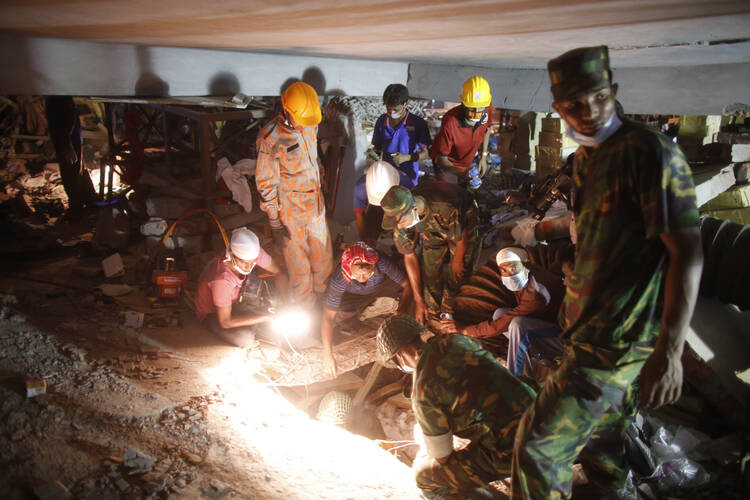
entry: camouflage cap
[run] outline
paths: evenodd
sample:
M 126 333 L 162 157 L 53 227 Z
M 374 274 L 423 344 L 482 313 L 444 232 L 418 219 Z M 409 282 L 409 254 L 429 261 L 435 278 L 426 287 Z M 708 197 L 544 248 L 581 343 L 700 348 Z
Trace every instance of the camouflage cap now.
M 410 190 L 400 185 L 396 185 L 391 187 L 382 198 L 381 205 L 385 215 L 382 222 L 382 228 L 386 230 L 390 230 L 394 228 L 401 216 L 413 207 L 414 203 L 414 198 Z
M 572 100 L 587 92 L 603 88 L 611 84 L 612 74 L 609 63 L 608 46 L 578 48 L 567 52 L 549 61 L 547 66 L 551 83 L 551 89 L 555 103 Z
M 405 315 L 397 315 L 388 318 L 382 323 L 378 330 L 376 341 L 378 359 L 381 364 L 386 365 L 400 349 L 420 335 L 426 328 L 416 321 L 413 317 Z

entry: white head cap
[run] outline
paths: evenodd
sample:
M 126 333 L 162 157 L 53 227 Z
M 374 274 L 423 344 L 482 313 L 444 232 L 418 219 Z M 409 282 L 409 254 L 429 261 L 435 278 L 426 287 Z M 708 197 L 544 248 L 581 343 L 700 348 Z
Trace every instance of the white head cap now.
M 259 240 L 256 234 L 244 227 L 240 227 L 232 231 L 230 246 L 231 252 L 239 259 L 248 261 L 257 259 L 260 249 Z
M 399 185 L 400 181 L 400 177 L 398 172 L 395 167 L 384 161 L 375 161 L 368 169 L 366 175 L 366 189 L 368 201 L 370 205 L 380 206 L 382 199 L 386 193 L 392 186 Z
M 528 261 L 528 255 L 526 251 L 521 248 L 515 247 L 507 247 L 502 249 L 497 253 L 496 258 L 497 265 L 499 266 L 504 263 L 511 262 L 519 262 L 524 263 Z

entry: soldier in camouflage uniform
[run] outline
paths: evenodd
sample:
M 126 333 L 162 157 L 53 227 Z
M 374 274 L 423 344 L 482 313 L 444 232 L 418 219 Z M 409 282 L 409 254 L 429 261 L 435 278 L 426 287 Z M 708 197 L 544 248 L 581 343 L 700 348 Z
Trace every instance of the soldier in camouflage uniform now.
M 417 484 L 421 489 L 448 496 L 467 498 L 472 490 L 510 474 L 513 441 L 518 421 L 523 412 L 533 401 L 535 393 L 532 388 L 509 372 L 488 352 L 470 338 L 460 335 L 441 335 L 423 342 L 420 335 L 427 330 L 409 316 L 399 315 L 387 319 L 380 327 L 377 338 L 378 358 L 384 364 L 393 362 L 404 371 L 413 374 L 412 405 L 425 444 L 413 465 Z M 458 450 L 453 449 L 453 435 L 470 440 L 469 444 Z
M 431 178 L 425 178 L 411 191 L 401 186 L 394 186 L 386 193 L 381 202 L 385 215 L 381 226 L 387 230 L 393 229 L 393 239 L 398 251 L 404 255 L 405 266 L 413 291 L 416 308 L 416 319 L 423 325 L 430 319 L 437 320 L 440 313 L 453 313 L 460 281 L 467 270 L 471 271 L 477 240 L 477 212 L 475 203 L 462 188 L 450 184 L 438 182 Z M 416 255 L 421 243 L 421 255 Z
M 525 412 L 518 429 L 514 450 L 511 497 L 533 499 L 570 497 L 573 464 L 578 458 L 589 481 L 587 498 L 602 498 L 606 492 L 621 487 L 626 477 L 622 438 L 633 417 L 639 395 L 645 407 L 656 407 L 676 401 L 681 394 L 682 374 L 681 357 L 686 331 L 694 308 L 702 265 L 702 257 L 695 194 L 690 170 L 680 149 L 659 132 L 615 114 L 616 84 L 612 84 L 607 46 L 576 49 L 548 62 L 555 107 L 569 127 L 567 134 L 580 144 L 574 160 L 574 208 L 578 238 L 574 263 L 561 310 L 562 335 L 571 341 L 561 366 L 544 384 L 533 406 Z

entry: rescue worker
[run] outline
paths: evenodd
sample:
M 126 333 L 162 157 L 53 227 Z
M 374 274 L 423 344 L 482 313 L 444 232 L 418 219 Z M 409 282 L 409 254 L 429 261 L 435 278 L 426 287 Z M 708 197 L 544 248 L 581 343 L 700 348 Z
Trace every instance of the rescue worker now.
M 389 297 L 400 298 L 397 314 L 403 313 L 408 310 L 412 302 L 412 292 L 410 284 L 403 272 L 385 255 L 361 242 L 357 242 L 347 248 L 342 254 L 339 266 L 333 273 L 326 292 L 321 328 L 322 351 L 325 370 L 331 377 L 338 376 L 338 368 L 332 349 L 334 324 L 354 318 L 367 306 L 379 297 Z
M 407 108 L 409 96 L 407 88 L 401 84 L 392 84 L 385 88 L 383 96 L 383 102 L 386 108 L 386 114 L 381 115 L 377 120 L 374 127 L 372 140 L 368 155 L 376 159 L 381 158 L 391 164 L 410 179 L 410 184 L 406 187 L 413 187 L 417 185 L 419 176 L 419 163 L 429 157 L 428 149 L 431 143 L 428 126 L 423 118 L 409 112 Z
M 477 239 L 477 222 L 476 205 L 463 188 L 450 184 L 437 182 L 433 179 L 426 178 L 415 188 L 409 190 L 401 186 L 392 186 L 382 199 L 381 204 L 385 214 L 382 227 L 387 230 L 393 229 L 393 240 L 398 251 L 404 255 L 405 266 L 411 285 L 415 303 L 415 318 L 423 325 L 431 322 L 437 328 L 442 328 L 439 322 L 441 313 L 453 314 L 460 281 L 472 266 Z M 416 254 L 421 243 L 421 254 Z
M 73 98 L 69 96 L 47 96 L 45 100 L 45 110 L 49 134 L 54 147 L 59 167 L 61 179 L 68 199 L 68 213 L 74 218 L 82 215 L 84 207 L 94 208 L 97 197 L 92 181 L 83 163 L 82 148 L 82 137 L 80 119 Z
M 287 275 L 280 267 L 260 246 L 257 235 L 248 229 L 243 227 L 233 230 L 229 247 L 205 266 L 199 278 L 195 302 L 196 315 L 199 321 L 218 337 L 227 342 L 238 347 L 248 347 L 254 344 L 255 336 L 254 326 L 271 320 L 272 316 L 243 313 L 236 307 L 244 284 L 256 265 L 275 276 L 276 289 L 283 298 L 288 298 L 289 288 Z
M 502 308 L 495 311 L 492 320 L 470 326 L 458 327 L 457 332 L 470 337 L 482 339 L 489 338 L 502 334 L 508 338 L 509 342 L 506 367 L 516 375 L 530 375 L 530 356 L 532 352 L 548 358 L 553 358 L 562 355 L 562 342 L 559 338 L 560 329 L 556 322 L 564 291 L 563 278 L 556 275 L 539 266 L 528 263 L 528 253 L 521 248 L 509 247 L 500 250 L 495 257 L 501 276 L 503 286 L 513 292 L 516 299 L 516 305 L 511 308 Z
M 259 131 L 257 143 L 258 159 L 255 174 L 261 209 L 267 213 L 275 244 L 282 250 L 291 283 L 292 293 L 297 302 L 306 306 L 312 306 L 316 299 L 315 294 L 322 294 L 325 290 L 325 284 L 332 270 L 332 246 L 326 219 L 325 203 L 321 187 L 321 168 L 317 153 L 317 125 L 321 120 L 321 112 L 317 94 L 311 86 L 303 82 L 295 82 L 281 95 L 282 111 Z
M 438 179 L 453 183 L 466 184 L 467 174 L 475 159 L 481 176 L 486 172 L 489 153 L 488 146 L 489 142 L 492 110 L 490 86 L 486 80 L 480 76 L 472 76 L 463 85 L 461 96 L 462 104 L 451 109 L 443 117 L 440 129 L 430 149 L 430 154 Z
M 411 181 L 408 176 L 385 161 L 376 161 L 368 167 L 366 174 L 359 178 L 355 184 L 354 190 L 353 209 L 360 240 L 365 242 L 374 247 L 380 235 L 383 213 L 380 203 L 384 195 L 391 186 L 399 185 L 411 187 Z
M 520 379 L 513 376 L 488 352 L 471 339 L 461 335 L 440 335 L 423 342 L 422 336 L 427 331 L 410 316 L 399 315 L 388 318 L 379 329 L 376 340 L 379 361 L 384 364 L 395 363 L 402 371 L 413 374 L 411 398 L 412 406 L 418 425 L 415 429 L 415 440 L 424 442 L 413 465 L 417 485 L 424 490 L 460 499 L 471 498 L 473 489 L 510 475 L 513 441 L 518 421 L 524 410 L 534 401 L 535 391 Z M 453 436 L 471 440 L 468 445 L 460 449 L 454 449 Z
M 573 161 L 574 209 L 578 238 L 573 265 L 562 306 L 563 335 L 569 342 L 562 364 L 546 381 L 533 406 L 525 412 L 516 437 L 512 478 L 512 498 L 568 498 L 571 493 L 572 465 L 578 458 L 588 479 L 586 498 L 602 498 L 606 492 L 620 488 L 626 479 L 622 438 L 634 415 L 639 390 L 642 406 L 650 409 L 675 402 L 680 396 L 682 384 L 681 357 L 688 325 L 693 312 L 702 268 L 702 252 L 693 179 L 683 153 L 670 139 L 647 126 L 617 115 L 615 108 L 617 85 L 613 84 L 607 46 L 574 49 L 548 62 L 554 108 L 569 126 L 567 134 L 580 145 Z

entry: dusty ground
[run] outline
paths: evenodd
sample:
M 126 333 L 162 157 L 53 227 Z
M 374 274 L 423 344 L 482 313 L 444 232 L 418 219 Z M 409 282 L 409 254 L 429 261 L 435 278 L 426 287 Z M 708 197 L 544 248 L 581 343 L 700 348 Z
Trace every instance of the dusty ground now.
M 0 325 L 0 489 L 6 498 L 29 498 L 34 488 L 57 480 L 77 498 L 140 498 L 195 497 L 377 499 L 419 497 L 409 468 L 368 439 L 311 419 L 281 396 L 274 388 L 253 376 L 255 370 L 243 350 L 222 345 L 201 330 L 185 307 L 165 308 L 146 315 L 144 328 L 124 328 L 121 312 L 130 308 L 94 290 L 101 278 L 87 278 L 85 270 L 92 262 L 71 256 L 11 266 L 0 280 L 2 299 Z M 27 399 L 23 380 L 29 376 L 46 378 L 48 393 Z M 27 278 L 58 282 L 66 287 L 47 285 Z

